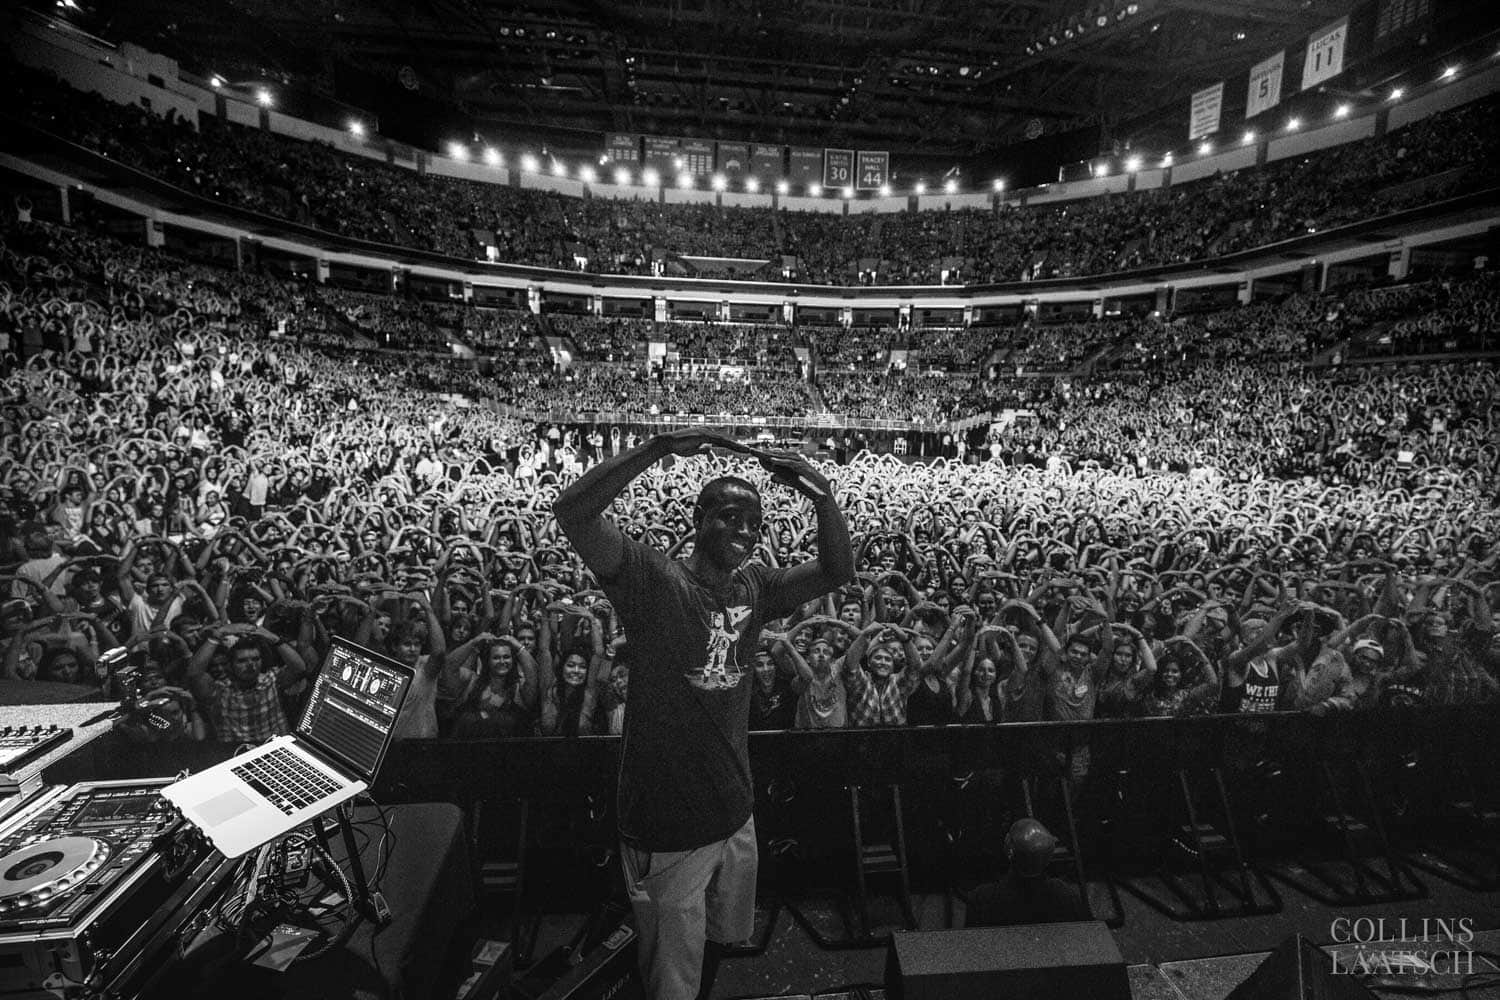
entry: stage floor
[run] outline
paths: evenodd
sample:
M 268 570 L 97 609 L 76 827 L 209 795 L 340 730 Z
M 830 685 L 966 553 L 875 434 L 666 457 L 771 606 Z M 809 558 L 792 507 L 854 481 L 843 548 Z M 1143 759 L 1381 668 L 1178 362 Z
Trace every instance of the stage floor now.
M 1467 919 L 1475 934 L 1476 969 L 1484 968 L 1478 952 L 1487 951 L 1500 963 L 1500 894 L 1469 891 L 1434 877 L 1423 875 L 1429 896 L 1415 901 L 1336 909 L 1281 884 L 1284 909 L 1276 914 L 1191 923 L 1172 920 L 1127 893 L 1120 893 L 1125 922 L 1112 932 L 1131 971 L 1132 990 L 1137 1000 L 1222 1000 L 1258 966 L 1267 953 L 1294 932 L 1321 946 L 1333 943 L 1335 919 L 1385 918 L 1388 927 L 1404 916 L 1408 927 L 1418 927 L 1422 918 Z M 859 984 L 880 988 L 883 982 L 886 949 L 824 950 L 784 908 L 763 955 L 724 960 L 714 988 L 714 999 L 826 993 Z M 533 955 L 538 958 L 567 943 L 587 919 L 583 913 L 550 913 L 542 918 Z M 493 895 L 481 901 L 480 935 L 508 939 L 511 898 Z M 913 897 L 920 930 L 942 930 L 946 925 L 947 905 L 941 893 Z M 832 930 L 842 925 L 833 906 L 803 901 L 798 905 L 816 926 Z M 873 921 L 888 926 L 896 919 L 894 906 L 872 906 Z M 1500 986 L 1469 990 L 1474 1000 L 1500 1000 Z M 1397 996 L 1376 989 L 1377 996 Z

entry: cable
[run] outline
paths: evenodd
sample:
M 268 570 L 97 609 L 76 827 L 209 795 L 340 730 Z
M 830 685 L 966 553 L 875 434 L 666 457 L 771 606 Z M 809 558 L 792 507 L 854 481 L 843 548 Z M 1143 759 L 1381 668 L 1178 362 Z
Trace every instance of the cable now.
M 331 937 L 315 951 L 297 956 L 297 961 L 310 961 L 319 957 L 345 942 L 354 928 L 353 895 L 350 884 L 341 867 L 335 863 L 330 855 L 320 844 L 314 843 L 313 850 L 324 862 L 337 878 L 341 886 L 344 899 L 344 924 L 337 935 Z

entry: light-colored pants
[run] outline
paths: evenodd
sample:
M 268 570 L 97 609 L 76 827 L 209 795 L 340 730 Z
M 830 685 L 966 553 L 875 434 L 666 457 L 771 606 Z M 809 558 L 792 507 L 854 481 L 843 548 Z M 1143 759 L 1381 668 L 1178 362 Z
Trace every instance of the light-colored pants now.
M 694 1000 L 699 991 L 705 939 L 729 945 L 749 939 L 753 934 L 758 858 L 753 816 L 730 838 L 685 852 L 646 852 L 621 843 L 622 867 L 639 937 L 638 958 L 646 995 L 653 1000 Z

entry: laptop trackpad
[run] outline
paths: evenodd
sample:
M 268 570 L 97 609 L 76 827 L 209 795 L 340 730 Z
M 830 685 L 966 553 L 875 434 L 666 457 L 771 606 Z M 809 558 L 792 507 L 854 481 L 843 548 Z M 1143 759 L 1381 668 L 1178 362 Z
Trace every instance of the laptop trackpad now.
M 237 816 L 254 808 L 255 801 L 236 789 L 231 789 L 201 802 L 198 808 L 205 822 L 212 826 L 218 826 Z

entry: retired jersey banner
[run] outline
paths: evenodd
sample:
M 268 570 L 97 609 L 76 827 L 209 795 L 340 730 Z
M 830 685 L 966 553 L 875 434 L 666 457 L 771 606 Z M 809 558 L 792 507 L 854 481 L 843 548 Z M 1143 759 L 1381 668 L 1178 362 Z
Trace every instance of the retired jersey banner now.
M 635 164 L 640 162 L 641 156 L 641 136 L 637 134 L 609 133 L 605 137 L 605 155 L 609 161 L 618 164 Z
M 648 136 L 644 140 L 644 165 L 662 172 L 675 174 L 678 168 L 678 161 L 681 155 L 681 143 L 680 139 Z
M 855 151 L 847 149 L 824 148 L 823 183 L 825 187 L 852 187 L 854 183 Z
M 778 145 L 752 144 L 750 154 L 750 171 L 758 177 L 779 178 L 785 173 L 784 160 L 784 148 Z
M 876 190 L 889 182 L 889 163 L 890 155 L 888 151 L 866 151 L 862 150 L 857 152 L 856 163 L 856 188 L 860 190 Z
M 1190 107 L 1189 141 L 1216 133 L 1219 129 L 1222 110 L 1224 85 L 1222 81 L 1212 86 L 1196 92 L 1192 95 Z
M 1346 16 L 1310 36 L 1306 53 L 1300 89 L 1305 90 L 1342 73 L 1348 30 L 1348 17 Z
M 717 147 L 717 170 L 731 177 L 736 178 L 743 176 L 749 172 L 749 146 L 745 143 L 718 142 Z
M 1273 108 L 1280 103 L 1285 52 L 1282 50 L 1252 67 L 1250 71 L 1245 116 L 1248 119 Z

